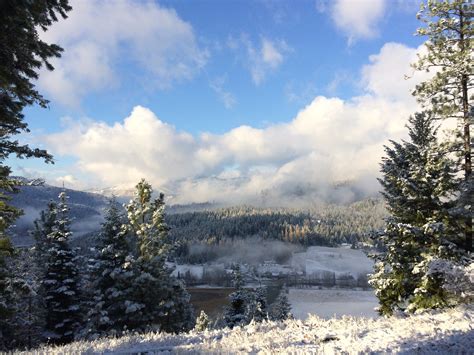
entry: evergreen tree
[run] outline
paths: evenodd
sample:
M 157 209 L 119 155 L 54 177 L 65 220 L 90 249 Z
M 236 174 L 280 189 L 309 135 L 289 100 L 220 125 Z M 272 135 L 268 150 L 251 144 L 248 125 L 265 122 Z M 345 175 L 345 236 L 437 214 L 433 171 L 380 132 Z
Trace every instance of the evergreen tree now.
M 78 271 L 75 264 L 75 254 L 69 245 L 69 241 L 71 234 L 69 227 L 70 221 L 68 215 L 69 209 L 66 202 L 67 196 L 65 192 L 61 192 L 57 206 L 56 214 L 57 218 L 54 224 L 52 232 L 48 236 L 50 247 L 47 252 L 46 274 L 42 283 L 45 290 L 46 316 L 46 336 L 54 342 L 60 343 L 64 343 L 72 341 L 79 326 L 80 315 L 80 311 L 78 287 Z
M 276 321 L 283 321 L 287 319 L 292 319 L 293 317 L 291 313 L 291 306 L 288 300 L 287 293 L 287 289 L 283 288 L 280 293 L 278 297 L 272 306 L 271 311 L 271 320 Z
M 49 44 L 41 40 L 38 34 L 38 29 L 46 30 L 52 23 L 58 20 L 58 15 L 66 19 L 66 12 L 71 9 L 67 0 L 36 1 L 33 5 L 30 1 L 20 0 L 8 0 L 0 2 L 0 238 L 6 238 L 5 232 L 9 225 L 22 213 L 7 203 L 8 198 L 6 194 L 15 190 L 15 186 L 22 183 L 10 178 L 11 168 L 5 165 L 5 161 L 12 153 L 18 158 L 28 158 L 32 157 L 41 158 L 48 162 L 52 162 L 52 156 L 45 151 L 37 148 L 33 149 L 26 145 L 21 145 L 11 137 L 23 132 L 28 132 L 28 126 L 24 121 L 23 109 L 29 105 L 37 104 L 42 107 L 47 107 L 48 103 L 35 88 L 33 81 L 38 79 L 38 72 L 43 65 L 50 70 L 54 70 L 49 61 L 51 57 L 60 57 L 62 48 L 54 44 Z
M 130 297 L 126 302 L 127 325 L 129 329 L 140 330 L 157 329 L 168 332 L 176 332 L 193 329 L 195 319 L 192 308 L 189 302 L 190 297 L 180 281 L 171 276 L 171 270 L 167 268 L 165 262 L 170 249 L 168 234 L 169 229 L 164 220 L 164 195 L 160 194 L 157 199 L 152 200 L 152 189 L 150 184 L 143 180 L 138 183 L 135 198 L 126 206 L 128 217 L 128 222 L 124 227 L 135 242 L 137 247 L 137 257 L 133 264 L 133 269 L 135 274 Z
M 454 161 L 448 158 L 446 147 L 438 143 L 437 136 L 437 129 L 434 125 L 434 120 L 431 112 L 421 112 L 409 118 L 407 127 L 410 140 L 399 143 L 391 141 L 393 147 L 385 147 L 386 157 L 382 158 L 381 171 L 384 177 L 379 180 L 383 188 L 382 194 L 385 199 L 388 210 L 395 222 L 423 225 L 429 220 L 442 220 L 446 218 L 449 210 L 452 206 L 452 200 L 459 183 L 455 176 L 456 171 Z
M 48 162 L 52 162 L 52 156 L 45 151 L 37 148 L 33 149 L 26 145 L 21 145 L 12 137 L 24 131 L 28 132 L 28 125 L 23 121 L 24 117 L 22 112 L 25 107 L 36 103 L 43 107 L 47 107 L 47 102 L 36 90 L 32 81 L 38 79 L 38 71 L 44 65 L 50 70 L 54 69 L 48 61 L 50 57 L 59 57 L 62 50 L 59 46 L 41 41 L 38 34 L 38 28 L 45 30 L 57 19 L 57 13 L 66 18 L 66 12 L 71 9 L 67 0 L 37 1 L 33 4 L 29 1 L 18 0 L 8 0 L 0 2 L 0 334 L 0 343 L 4 341 L 7 330 L 6 326 L 14 308 L 11 302 L 13 296 L 11 286 L 12 280 L 8 278 L 6 270 L 6 260 L 12 257 L 13 250 L 8 240 L 7 229 L 23 212 L 8 204 L 8 193 L 17 192 L 16 187 L 20 182 L 10 178 L 11 168 L 5 164 L 5 160 L 13 153 L 18 158 L 28 158 L 32 157 L 41 158 Z
M 41 332 L 44 327 L 44 309 L 42 301 L 45 295 L 38 282 L 45 274 L 46 254 L 48 250 L 47 236 L 51 232 L 55 221 L 56 205 L 51 203 L 47 212 L 41 212 L 41 221 L 35 221 L 36 230 L 32 233 L 36 240 L 36 246 L 34 251 L 26 250 L 14 250 L 7 238 L 2 239 L 0 257 L 0 331 L 1 335 L 0 349 L 11 349 L 15 347 L 30 347 L 42 341 Z
M 209 329 L 209 319 L 207 315 L 204 311 L 205 310 L 201 310 L 200 314 L 196 321 L 195 330 L 200 332 Z
M 446 297 L 439 285 L 440 280 L 426 282 L 426 268 L 420 266 L 434 256 L 457 259 L 458 255 L 457 245 L 461 244 L 458 225 L 453 222 L 449 212 L 452 205 L 452 198 L 458 185 L 453 161 L 447 157 L 446 151 L 438 143 L 431 113 L 425 112 L 410 118 L 408 127 L 410 140 L 400 143 L 392 142 L 392 147 L 384 147 L 387 155 L 383 160 L 381 166 L 383 177 L 380 182 L 384 189 L 383 193 L 391 216 L 387 221 L 386 229 L 379 239 L 385 247 L 386 251 L 375 256 L 377 263 L 370 282 L 375 289 L 380 303 L 380 313 L 389 315 L 395 310 L 415 310 L 423 308 L 435 308 L 445 305 Z
M 49 70 L 54 69 L 49 60 L 55 57 L 60 57 L 62 48 L 55 44 L 49 44 L 41 40 L 38 33 L 38 29 L 47 30 L 59 17 L 66 18 L 66 12 L 71 10 L 67 0 L 61 0 L 35 1 L 34 4 L 26 0 L 8 0 L 0 2 L 0 118 L 0 169 L 9 171 L 8 167 L 2 165 L 9 154 L 14 154 L 18 157 L 36 157 L 51 161 L 52 157 L 44 150 L 32 149 L 27 145 L 19 145 L 18 141 L 13 141 L 11 137 L 23 131 L 28 132 L 28 127 L 24 120 L 23 109 L 29 105 L 37 104 L 42 107 L 47 107 L 48 102 L 35 88 L 34 82 L 38 77 L 38 72 L 43 65 Z M 6 174 L 0 174 L 4 179 Z
M 119 334 L 126 326 L 126 319 L 125 315 L 126 307 L 125 302 L 128 298 L 132 286 L 134 274 L 132 268 L 133 257 L 131 253 L 131 248 L 126 237 L 126 232 L 122 226 L 124 222 L 124 217 L 116 200 L 112 198 L 109 203 L 102 228 L 97 239 L 97 244 L 98 251 L 92 267 L 92 275 L 91 286 L 94 291 L 84 336 L 95 338 L 101 335 Z
M 233 285 L 236 290 L 229 295 L 230 305 L 225 309 L 224 316 L 224 321 L 226 325 L 231 328 L 242 325 L 248 324 L 247 314 L 247 310 L 249 298 L 249 294 L 247 290 L 243 288 L 244 284 L 239 263 L 234 267 L 233 274 Z
M 14 328 L 12 322 L 12 318 L 14 314 L 14 294 L 11 285 L 11 281 L 9 269 L 7 267 L 7 258 L 11 257 L 13 252 L 13 248 L 8 238 L 2 238 L 0 241 L 0 350 L 4 350 L 8 349 L 14 336 Z
M 268 312 L 267 301 L 266 288 L 260 287 L 251 293 L 249 303 L 247 307 L 247 314 L 246 316 L 249 321 L 261 322 L 268 319 Z
M 35 254 L 37 261 L 37 265 L 44 268 L 46 260 L 45 259 L 50 246 L 50 241 L 48 236 L 52 233 L 57 219 L 57 212 L 58 208 L 56 203 L 51 200 L 48 204 L 47 209 L 40 212 L 40 219 L 34 221 L 34 229 L 32 235 L 35 241 Z
M 11 273 L 8 267 L 8 262 L 14 255 L 14 250 L 8 235 L 8 229 L 13 223 L 23 213 L 7 203 L 11 198 L 7 193 L 17 192 L 16 181 L 9 179 L 10 168 L 0 165 L 0 349 L 6 349 L 12 341 L 12 337 L 14 333 L 14 325 L 11 323 L 14 316 L 15 305 L 13 303 L 15 299 L 14 289 L 11 286 L 13 281 L 11 278 Z M 1 154 L 0 156 L 0 164 L 1 162 Z
M 464 182 L 460 190 L 458 209 L 458 213 L 464 222 L 465 238 L 464 247 L 466 251 L 472 251 L 472 202 L 474 198 L 474 183 L 472 175 L 472 155 L 470 127 L 473 121 L 473 99 L 472 90 L 474 86 L 474 56 L 473 45 L 474 29 L 472 22 L 474 7 L 471 0 L 428 0 L 426 4 L 422 3 L 418 18 L 427 25 L 417 30 L 418 35 L 429 37 L 425 44 L 426 54 L 420 55 L 418 62 L 413 64 L 414 69 L 425 71 L 435 70 L 432 78 L 417 85 L 414 94 L 420 103 L 433 112 L 435 117 L 439 119 L 456 119 L 459 128 L 456 134 L 462 142 L 459 150 L 463 161 L 458 168 L 464 172 Z
M 30 249 L 23 249 L 19 250 L 15 250 L 15 256 L 9 259 L 8 267 L 10 272 L 10 287 L 12 291 L 13 297 L 11 304 L 14 310 L 9 321 L 10 325 L 14 331 L 13 336 L 9 340 L 10 349 L 26 348 L 30 349 L 38 345 L 44 340 L 42 334 L 44 327 L 44 311 L 43 298 L 39 291 L 40 280 L 44 275 L 36 265 L 36 260 L 34 252 Z

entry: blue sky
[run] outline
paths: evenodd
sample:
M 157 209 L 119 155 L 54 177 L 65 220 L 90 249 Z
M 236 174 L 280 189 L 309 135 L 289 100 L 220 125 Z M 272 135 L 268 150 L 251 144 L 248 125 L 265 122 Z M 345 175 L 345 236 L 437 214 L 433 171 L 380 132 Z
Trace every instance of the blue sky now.
M 25 116 L 33 133 L 21 138 L 49 149 L 55 154 L 56 164 L 52 166 L 30 161 L 12 161 L 17 173 L 44 176 L 49 182 L 82 189 L 111 186 L 128 186 L 140 176 L 147 178 L 158 187 L 170 192 L 178 202 L 220 200 L 223 195 L 246 202 L 268 190 L 276 196 L 304 185 L 319 194 L 333 184 L 346 179 L 351 181 L 367 194 L 376 190 L 376 168 L 382 146 L 387 139 L 403 136 L 403 122 L 416 107 L 409 94 L 410 85 L 404 83 L 403 73 L 410 74 L 409 63 L 425 39 L 412 35 L 420 24 L 415 17 L 419 4 L 414 0 L 256 1 L 142 1 L 122 0 L 108 1 L 73 1 L 70 18 L 55 25 L 41 36 L 46 40 L 61 44 L 66 52 L 55 64 L 56 70 L 52 73 L 42 72 L 37 87 L 51 101 L 49 109 L 27 108 Z M 351 154 L 357 159 L 369 153 L 371 163 L 356 173 L 345 172 L 338 161 Z M 305 172 L 306 179 L 302 179 L 298 170 L 309 165 L 316 167 Z M 386 113 L 394 108 L 397 112 L 389 122 Z M 341 133 L 343 144 L 334 144 L 338 137 L 329 136 Z M 336 123 L 332 126 L 324 120 L 333 115 Z M 351 115 L 362 118 L 355 122 Z

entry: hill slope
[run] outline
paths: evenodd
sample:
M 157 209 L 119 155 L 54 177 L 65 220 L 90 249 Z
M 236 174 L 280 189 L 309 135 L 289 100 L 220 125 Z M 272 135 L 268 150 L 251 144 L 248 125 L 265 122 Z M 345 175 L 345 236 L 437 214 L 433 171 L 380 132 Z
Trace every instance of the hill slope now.
M 38 186 L 21 186 L 19 193 L 11 195 L 12 199 L 11 204 L 16 207 L 24 210 L 24 215 L 17 220 L 13 229 L 13 233 L 12 242 L 18 246 L 27 246 L 34 243 L 33 239 L 27 231 L 33 229 L 33 221 L 39 217 L 41 211 L 46 209 L 49 201 L 57 201 L 62 188 L 45 184 Z M 68 189 L 64 189 L 69 198 L 68 202 L 72 219 L 72 223 L 71 227 L 75 237 L 86 234 L 99 228 L 100 224 L 103 220 L 102 215 L 102 211 L 107 204 L 107 198 L 101 195 Z
M 171 353 L 282 353 L 369 353 L 468 354 L 474 347 L 474 337 L 473 324 L 474 308 L 470 306 L 438 312 L 432 312 L 404 318 L 394 317 L 387 319 L 346 318 L 325 320 L 312 316 L 305 321 L 294 320 L 283 323 L 271 323 L 251 324 L 246 327 L 205 332 L 191 332 L 187 334 L 174 335 L 151 333 L 140 335 L 130 335 L 119 338 L 102 339 L 91 342 L 76 342 L 63 347 L 53 347 L 38 349 L 40 353 L 56 354 L 73 353 L 158 353 L 162 352 Z

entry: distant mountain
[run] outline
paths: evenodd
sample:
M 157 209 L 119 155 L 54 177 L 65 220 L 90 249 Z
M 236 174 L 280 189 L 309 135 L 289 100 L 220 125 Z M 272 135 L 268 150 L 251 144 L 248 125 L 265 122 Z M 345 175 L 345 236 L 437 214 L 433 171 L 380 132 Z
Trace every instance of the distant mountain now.
M 102 215 L 103 211 L 107 204 L 108 198 L 98 194 L 61 188 L 45 184 L 37 186 L 33 185 L 20 186 L 20 193 L 11 194 L 12 199 L 11 204 L 24 211 L 24 215 L 16 221 L 15 226 L 12 230 L 13 233 L 12 240 L 15 245 L 24 246 L 33 244 L 33 240 L 28 231 L 33 229 L 33 223 L 35 219 L 39 218 L 40 212 L 46 208 L 49 201 L 58 201 L 58 197 L 61 191 L 65 191 L 69 197 L 68 201 L 70 209 L 70 215 L 73 221 L 71 227 L 75 237 L 79 237 L 98 229 L 103 219 Z
M 119 203 L 126 203 L 133 197 L 134 189 L 110 188 L 85 191 L 79 191 L 65 188 L 64 190 L 69 197 L 68 201 L 72 223 L 71 228 L 76 244 L 83 244 L 84 241 L 89 239 L 88 235 L 98 230 L 103 219 L 103 211 L 107 204 L 110 197 L 114 195 Z M 58 197 L 63 188 L 53 186 L 43 183 L 39 180 L 34 181 L 19 177 L 14 178 L 20 180 L 26 185 L 20 187 L 20 192 L 16 194 L 11 194 L 12 199 L 11 204 L 16 207 L 24 210 L 24 215 L 19 218 L 12 229 L 12 242 L 17 246 L 26 246 L 33 245 L 34 241 L 29 232 L 34 229 L 34 221 L 40 217 L 41 211 L 46 209 L 49 201 L 58 201 Z M 198 204 L 178 205 L 167 206 L 167 213 L 173 214 L 215 209 L 217 206 L 211 203 L 202 203 Z
M 94 188 L 85 191 L 88 192 L 98 194 L 108 197 L 116 196 L 118 199 L 127 200 L 133 197 L 136 191 L 135 186 L 119 185 L 107 187 L 99 188 Z M 163 192 L 167 199 L 172 199 L 175 194 L 171 189 L 163 186 L 158 187 L 153 187 L 154 193 Z
M 113 186 L 111 187 L 99 188 L 86 190 L 86 192 L 101 195 L 108 197 L 110 197 L 114 196 L 122 200 L 126 200 L 134 196 L 135 188 L 131 187 Z

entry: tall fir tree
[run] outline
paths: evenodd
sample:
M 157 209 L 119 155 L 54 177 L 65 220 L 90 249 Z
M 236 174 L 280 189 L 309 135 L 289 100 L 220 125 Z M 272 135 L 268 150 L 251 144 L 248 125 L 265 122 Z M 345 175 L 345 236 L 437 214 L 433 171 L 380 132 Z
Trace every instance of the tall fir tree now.
M 152 200 L 152 186 L 144 180 L 142 180 L 137 184 L 135 197 L 126 207 L 128 218 L 125 230 L 136 243 L 137 249 L 137 257 L 133 266 L 135 277 L 132 288 L 132 293 L 126 303 L 127 324 L 129 329 L 140 330 L 157 330 L 169 332 L 178 332 L 192 329 L 195 321 L 193 309 L 189 302 L 190 298 L 181 281 L 171 276 L 171 271 L 165 264 L 170 248 L 168 237 L 169 229 L 164 220 L 164 210 L 165 206 L 164 195 L 160 194 L 158 198 Z
M 50 71 L 54 69 L 50 62 L 51 58 L 61 57 L 62 48 L 55 44 L 49 44 L 41 40 L 38 32 L 40 29 L 45 31 L 61 17 L 66 18 L 66 13 L 71 10 L 67 0 L 59 0 L 37 1 L 33 4 L 29 1 L 21 0 L 4 0 L 0 4 L 0 119 L 0 176 L 2 180 L 8 176 L 9 170 L 3 163 L 10 154 L 14 154 L 18 157 L 36 157 L 51 161 L 52 157 L 44 150 L 30 148 L 28 145 L 21 145 L 11 137 L 23 131 L 28 132 L 28 126 L 24 121 L 23 109 L 29 105 L 37 104 L 42 107 L 46 108 L 49 102 L 35 89 L 35 81 L 39 77 L 38 72 L 43 66 Z
M 379 313 L 390 315 L 395 310 L 413 310 L 441 307 L 447 304 L 448 295 L 442 289 L 439 279 L 426 283 L 428 269 L 419 266 L 434 257 L 458 258 L 459 252 L 458 246 L 463 244 L 459 227 L 451 217 L 450 212 L 455 194 L 459 183 L 455 176 L 455 162 L 449 158 L 443 145 L 439 145 L 436 136 L 437 130 L 434 126 L 434 120 L 431 112 L 422 112 L 410 117 L 408 127 L 410 141 L 392 142 L 392 147 L 385 147 L 386 157 L 382 159 L 381 170 L 383 176 L 380 180 L 390 216 L 385 230 L 379 239 L 385 247 L 385 251 L 375 256 L 377 262 L 370 282 L 374 287 L 380 303 Z
M 37 1 L 34 5 L 27 1 L 4 0 L 0 4 L 0 238 L 5 238 L 6 229 L 22 212 L 8 204 L 8 193 L 12 192 L 22 182 L 10 178 L 11 168 L 4 163 L 10 155 L 14 155 L 18 158 L 42 158 L 48 163 L 53 162 L 51 155 L 44 150 L 20 144 L 13 136 L 29 131 L 28 126 L 24 121 L 23 109 L 29 105 L 37 104 L 42 107 L 47 107 L 48 102 L 35 88 L 34 81 L 38 79 L 38 72 L 44 65 L 49 71 L 54 69 L 50 62 L 51 58 L 60 57 L 62 48 L 55 44 L 49 44 L 41 40 L 38 33 L 39 29 L 45 30 L 61 17 L 66 18 L 66 13 L 71 10 L 67 0 Z
M 57 205 L 56 218 L 52 231 L 48 236 L 49 249 L 47 251 L 46 273 L 42 283 L 44 288 L 46 309 L 46 335 L 52 342 L 59 343 L 66 343 L 73 340 L 80 324 L 80 304 L 78 284 L 78 271 L 75 264 L 75 259 L 76 255 L 69 245 L 69 241 L 71 234 L 70 228 L 69 209 L 67 203 L 67 196 L 65 192 L 61 192 L 59 196 L 59 202 Z
M 10 280 L 14 298 L 12 304 L 14 311 L 9 321 L 14 331 L 14 336 L 9 339 L 11 347 L 15 349 L 22 348 L 32 349 L 44 341 L 43 337 L 44 321 L 44 306 L 42 294 L 40 292 L 40 281 L 44 274 L 37 266 L 35 254 L 31 249 L 24 248 L 15 250 L 15 256 L 9 259 Z
M 8 263 L 14 255 L 14 249 L 12 244 L 9 239 L 8 230 L 17 218 L 22 215 L 22 211 L 12 206 L 8 203 L 11 198 L 8 194 L 18 192 L 17 187 L 18 182 L 9 178 L 10 170 L 9 168 L 1 165 L 1 155 L 0 158 L 0 349 L 7 349 L 11 342 L 14 331 L 14 327 L 12 323 L 12 317 L 14 317 L 15 306 L 13 303 L 15 299 L 14 289 L 11 286 L 13 281 L 11 278 L 11 273 L 8 267 Z
M 56 223 L 57 217 L 58 206 L 54 201 L 50 201 L 47 206 L 46 210 L 41 211 L 40 215 L 40 219 L 34 221 L 34 229 L 32 233 L 31 233 L 35 241 L 35 245 L 34 252 L 39 267 L 44 267 L 47 260 L 45 260 L 48 251 L 50 246 L 50 240 L 48 236 L 53 232 L 53 229 Z
M 105 215 L 105 219 L 97 239 L 97 253 L 94 259 L 92 267 L 91 287 L 94 291 L 83 336 L 94 338 L 104 335 L 113 335 L 120 334 L 126 327 L 126 301 L 129 297 L 134 277 L 134 273 L 132 268 L 133 258 L 126 232 L 122 227 L 125 221 L 121 207 L 113 197 L 109 202 Z
M 14 294 L 11 285 L 10 273 L 7 264 L 7 260 L 13 253 L 13 248 L 8 238 L 1 238 L 0 241 L 0 350 L 7 350 L 14 336 L 14 328 L 11 320 L 14 314 Z
M 458 169 L 463 172 L 464 181 L 460 188 L 457 210 L 458 217 L 463 221 L 465 239 L 463 248 L 467 251 L 472 251 L 472 223 L 473 219 L 472 204 L 474 197 L 474 182 L 472 174 L 472 146 L 470 129 L 473 123 L 474 53 L 473 49 L 474 29 L 472 20 L 474 13 L 474 6 L 471 0 L 430 0 L 423 2 L 417 17 L 426 25 L 418 29 L 417 34 L 428 38 L 425 44 L 426 53 L 419 56 L 418 61 L 412 65 L 418 70 L 435 72 L 433 77 L 417 85 L 414 94 L 418 101 L 427 109 L 433 112 L 435 118 L 456 120 L 457 128 L 455 134 L 460 140 L 459 151 L 461 158 Z
M 67 0 L 38 1 L 33 4 L 29 1 L 21 1 L 5 0 L 0 3 L 0 333 L 4 334 L 8 331 L 4 327 L 8 322 L 8 317 L 16 306 L 10 303 L 14 299 L 11 287 L 5 287 L 13 282 L 9 277 L 5 269 L 7 260 L 14 255 L 8 236 L 7 229 L 23 213 L 9 204 L 9 193 L 18 191 L 16 187 L 22 183 L 10 177 L 11 170 L 6 161 L 10 155 L 14 155 L 18 158 L 40 158 L 52 163 L 52 156 L 44 150 L 20 144 L 13 137 L 23 132 L 28 132 L 28 126 L 24 119 L 23 109 L 28 105 L 37 104 L 45 108 L 48 103 L 35 88 L 34 82 L 38 77 L 38 72 L 43 65 L 50 70 L 54 69 L 49 61 L 51 57 L 59 57 L 62 50 L 59 46 L 42 41 L 38 34 L 39 28 L 45 30 L 54 22 L 58 20 L 58 14 L 65 19 L 67 11 L 71 10 Z
M 382 166 L 384 195 L 391 214 L 385 232 L 380 239 L 386 248 L 385 252 L 377 256 L 376 271 L 371 280 L 381 304 L 380 313 L 390 314 L 396 309 L 414 311 L 422 309 L 443 307 L 453 305 L 462 300 L 449 285 L 450 271 L 441 265 L 453 265 L 460 269 L 472 266 L 472 219 L 473 183 L 471 159 L 472 155 L 470 132 L 472 117 L 473 60 L 472 41 L 474 31 L 472 25 L 473 6 L 471 0 L 429 0 L 422 4 L 418 17 L 426 26 L 419 29 L 417 33 L 428 38 L 425 44 L 426 50 L 413 65 L 414 69 L 434 72 L 432 78 L 417 84 L 413 94 L 429 114 L 429 120 L 413 119 L 410 123 L 410 142 L 393 143 L 393 148 L 386 148 L 387 157 L 383 161 Z M 444 142 L 440 144 L 436 139 L 436 130 L 432 129 L 433 120 L 455 120 L 458 126 L 454 133 L 455 143 Z M 427 130 L 418 129 L 416 125 L 426 125 Z M 462 171 L 463 181 L 457 180 Z

